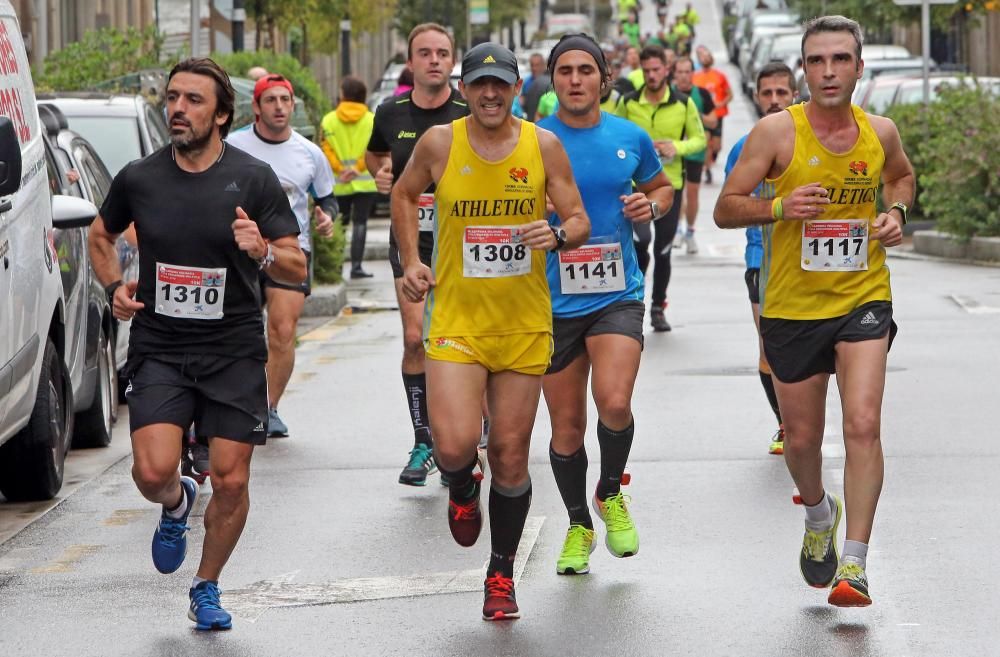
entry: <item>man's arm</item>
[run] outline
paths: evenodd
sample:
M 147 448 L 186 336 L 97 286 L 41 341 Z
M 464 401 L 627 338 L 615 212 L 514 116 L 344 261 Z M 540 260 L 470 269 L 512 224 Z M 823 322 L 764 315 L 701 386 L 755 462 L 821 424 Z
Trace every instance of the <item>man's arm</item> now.
M 242 207 L 237 206 L 232 227 L 234 238 L 238 248 L 260 264 L 269 277 L 277 282 L 289 285 L 300 285 L 307 277 L 306 258 L 299 245 L 298 237 L 294 235 L 287 235 L 267 240 L 262 236 L 257 221 L 248 216 Z
M 884 206 L 888 207 L 897 202 L 901 202 L 908 207 L 912 205 L 915 195 L 915 178 L 912 166 L 903 148 L 897 127 L 891 119 L 869 115 L 870 120 L 882 144 L 885 157 L 881 178 L 883 187 L 882 191 Z M 885 246 L 895 246 L 902 242 L 902 228 L 904 217 L 899 209 L 891 209 L 876 217 L 873 226 L 875 230 L 874 238 L 879 240 Z
M 377 191 L 383 194 L 389 194 L 393 183 L 391 152 L 380 152 L 366 151 L 364 160 L 367 170 L 372 173 L 375 180 Z
M 544 129 L 536 129 L 546 177 L 546 193 L 551 201 L 560 220 L 562 228 L 566 231 L 566 242 L 563 248 L 567 250 L 575 248 L 585 243 L 590 235 L 590 221 L 586 214 L 580 194 L 573 177 L 572 170 L 568 157 L 562 145 L 554 134 Z M 530 223 L 523 234 L 527 245 L 532 248 L 549 250 L 556 247 L 557 241 L 545 220 Z
M 655 177 L 648 181 L 636 185 L 636 189 L 645 196 L 647 207 L 649 202 L 656 202 L 660 211 L 661 215 L 666 213 L 670 208 L 672 204 L 675 191 L 666 175 L 661 169 Z M 626 217 L 633 221 L 638 221 L 630 216 L 626 207 Z M 650 220 L 659 218 L 650 216 Z
M 123 281 L 116 245 L 118 235 L 108 231 L 103 218 L 99 214 L 90 227 L 87 240 L 91 264 L 97 279 L 104 288 L 109 288 L 113 283 L 117 284 L 109 299 L 113 316 L 118 320 L 129 321 L 137 311 L 143 308 L 144 304 L 134 300 L 138 282 L 137 280 Z M 130 224 L 129 231 L 134 231 Z

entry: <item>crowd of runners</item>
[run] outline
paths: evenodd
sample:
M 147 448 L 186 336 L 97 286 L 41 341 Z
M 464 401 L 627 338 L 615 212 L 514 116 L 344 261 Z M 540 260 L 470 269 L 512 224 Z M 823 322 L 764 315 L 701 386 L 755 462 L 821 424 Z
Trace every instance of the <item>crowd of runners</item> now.
M 161 573 L 174 573 L 185 559 L 188 520 L 200 487 L 177 470 L 188 427 L 207 444 L 212 487 L 199 568 L 190 588 L 190 617 L 199 629 L 229 629 L 233 621 L 223 607 L 217 581 L 240 536 L 249 508 L 248 484 L 253 447 L 290 431 L 276 411 L 294 364 L 294 329 L 307 294 L 311 231 L 327 235 L 338 216 L 360 228 L 351 207 L 368 213 L 375 191 L 392 194 L 390 257 L 404 336 L 401 372 L 414 438 L 398 483 L 421 487 L 435 471 L 448 490 L 446 521 L 458 545 L 474 546 L 483 526 L 482 488 L 489 478 L 489 562 L 484 583 L 483 619 L 517 618 L 513 563 L 532 497 L 527 455 L 538 403 L 543 396 L 551 419 L 550 463 L 568 518 L 564 547 L 553 559 L 559 575 L 585 574 L 599 535 L 616 558 L 636 556 L 640 538 L 623 487 L 636 421 L 631 402 L 644 344 L 646 269 L 653 262 L 650 321 L 654 331 L 670 331 L 665 312 L 673 245 L 696 254 L 697 188 L 721 152 L 721 127 L 732 92 L 705 48 L 680 56 L 656 42 L 625 54 L 636 75 L 615 70 L 599 43 L 586 34 L 564 35 L 544 61 L 533 63 L 533 83 L 545 76 L 555 98 L 554 110 L 535 123 L 513 116 L 513 106 L 529 98 L 513 52 L 496 43 L 479 44 L 464 53 L 457 90 L 449 82 L 456 55 L 451 33 L 431 22 L 412 30 L 406 47 L 414 87 L 365 114 L 361 81 L 345 77 L 338 114 L 323 125 L 327 140 L 320 149 L 289 128 L 295 89 L 282 75 L 262 74 L 254 90 L 255 125 L 229 135 L 235 95 L 226 73 L 209 59 L 186 59 L 170 72 L 166 98 L 172 144 L 119 172 L 91 233 L 94 266 L 120 319 L 133 319 L 127 390 L 134 455 L 133 476 L 142 496 L 164 508 L 152 542 L 153 563 Z M 808 23 L 801 47 L 811 101 L 797 105 L 792 71 L 776 63 L 759 72 L 755 99 L 765 117 L 730 150 L 714 218 L 719 227 L 747 229 L 745 283 L 760 337 L 759 376 L 779 427 L 768 451 L 783 455 L 806 512 L 799 567 L 807 584 L 828 589 L 831 605 L 870 605 L 865 556 L 882 482 L 880 420 L 887 354 L 895 333 L 885 248 L 899 245 L 915 181 L 894 124 L 850 105 L 861 70 L 861 29 L 850 19 L 831 15 Z M 835 372 L 842 402 L 846 458 L 843 501 L 823 486 L 820 451 L 829 378 Z M 141 245 L 139 282 L 122 280 L 113 251 L 116 236 L 134 224 Z M 595 490 L 587 489 L 587 384 L 598 414 L 599 474 Z M 359 144 L 350 126 L 367 122 L 370 138 Z M 352 277 L 367 277 L 352 247 Z M 846 541 L 838 546 L 838 525 L 846 515 Z

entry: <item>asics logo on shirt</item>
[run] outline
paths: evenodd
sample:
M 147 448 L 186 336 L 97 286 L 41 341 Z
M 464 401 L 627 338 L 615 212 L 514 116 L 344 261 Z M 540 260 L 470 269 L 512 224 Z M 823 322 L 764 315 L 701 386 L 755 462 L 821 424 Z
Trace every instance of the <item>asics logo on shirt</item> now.
M 397 139 L 405 139 L 403 138 L 411 139 L 415 139 L 417 135 L 415 131 L 411 132 L 402 130 L 398 134 Z

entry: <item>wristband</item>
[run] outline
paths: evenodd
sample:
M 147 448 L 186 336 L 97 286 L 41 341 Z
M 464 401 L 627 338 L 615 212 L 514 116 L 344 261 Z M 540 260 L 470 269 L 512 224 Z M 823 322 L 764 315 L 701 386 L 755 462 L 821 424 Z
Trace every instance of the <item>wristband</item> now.
M 771 213 L 773 218 L 777 221 L 783 220 L 783 216 L 782 197 L 778 196 L 773 199 L 771 209 Z
M 116 290 L 124 284 L 123 280 L 119 279 L 104 287 L 104 290 L 110 307 L 113 309 L 114 305 L 114 295 Z
M 267 240 L 265 240 L 266 247 L 264 255 L 260 258 L 256 260 L 260 270 L 263 270 L 275 261 L 275 255 L 271 243 Z

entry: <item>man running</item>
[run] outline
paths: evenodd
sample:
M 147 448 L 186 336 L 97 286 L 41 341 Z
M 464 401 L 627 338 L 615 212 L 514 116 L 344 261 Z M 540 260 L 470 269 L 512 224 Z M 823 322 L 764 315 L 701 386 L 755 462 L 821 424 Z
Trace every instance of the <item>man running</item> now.
M 601 454 L 601 475 L 591 504 L 605 525 L 605 545 L 618 558 L 636 555 L 640 542 L 620 485 L 634 434 L 631 398 L 643 347 L 644 285 L 631 236 L 633 223 L 649 222 L 671 203 L 672 192 L 650 137 L 634 124 L 600 111 L 601 92 L 612 84 L 607 63 L 597 43 L 583 34 L 563 38 L 551 51 L 549 66 L 560 103 L 558 112 L 538 125 L 553 132 L 567 150 L 594 236 L 582 247 L 548 255 L 547 274 L 552 298 L 554 353 L 542 386 L 553 428 L 549 453 L 552 470 L 571 522 L 556 569 L 559 574 L 586 574 L 595 536 L 589 506 L 586 479 L 588 462 L 585 446 L 588 383 L 593 369 L 593 396 L 598 409 L 597 435 Z
M 670 331 L 671 327 L 665 317 L 668 287 L 671 271 L 671 251 L 678 224 L 682 196 L 679 192 L 684 186 L 682 158 L 704 149 L 706 142 L 700 114 L 692 99 L 673 90 L 668 81 L 669 70 L 665 50 L 658 46 L 647 46 L 639 53 L 645 84 L 635 91 L 624 96 L 616 109 L 616 114 L 633 122 L 646 131 L 653 140 L 665 173 L 675 192 L 669 208 L 659 208 L 664 215 L 655 222 L 655 240 L 653 244 L 654 267 L 650 318 L 654 331 Z M 649 263 L 649 246 L 652 236 L 649 224 L 635 224 L 636 248 L 640 268 L 644 276 Z
M 454 64 L 454 41 L 443 25 L 424 23 L 413 28 L 408 39 L 408 63 L 414 72 L 414 89 L 384 103 L 376 109 L 373 131 L 366 155 L 367 170 L 375 173 L 375 182 L 380 193 L 389 194 L 394 180 L 401 175 L 417 141 L 427 129 L 468 115 L 468 107 L 461 95 L 448 84 Z M 394 227 L 390 234 L 389 259 L 395 281 L 396 295 L 403 326 L 402 376 L 414 433 L 414 445 L 398 480 L 401 485 L 424 486 L 428 475 L 436 472 L 431 427 L 428 414 L 422 328 L 424 301 L 410 301 L 402 291 L 403 268 L 400 262 L 400 253 Z M 419 254 L 422 262 L 429 267 L 434 247 L 436 208 L 432 183 L 421 194 Z
M 189 615 L 199 630 L 231 628 L 231 617 L 220 605 L 219 576 L 242 532 L 249 508 L 248 481 L 253 447 L 266 441 L 267 410 L 266 361 L 258 272 L 262 269 L 286 285 L 300 283 L 306 276 L 306 261 L 296 236 L 300 227 L 272 167 L 223 142 L 232 122 L 235 94 L 226 73 L 213 60 L 193 58 L 180 62 L 169 74 L 165 98 L 172 144 L 122 169 L 115 177 L 100 214 L 90 228 L 89 249 L 96 274 L 109 293 L 116 319 L 133 319 L 129 345 L 127 394 L 134 461 L 132 475 L 143 497 L 164 507 L 152 543 L 153 564 L 161 573 L 173 573 L 182 565 L 186 552 L 187 522 L 197 496 L 197 483 L 178 474 L 183 435 L 193 421 L 197 435 L 209 437 L 212 497 L 204 513 L 205 536 L 200 565 L 191 587 Z M 134 223 L 140 245 L 140 280 L 122 282 L 114 239 Z
M 481 428 L 480 402 L 485 392 L 491 414 L 488 454 L 492 479 L 489 501 L 491 553 L 485 584 L 483 617 L 488 620 L 518 617 L 519 612 L 514 592 L 514 558 L 530 505 L 531 483 L 527 468 L 529 444 L 543 376 L 552 355 L 552 308 L 545 272 L 546 251 L 577 247 L 588 239 L 589 226 L 565 151 L 552 133 L 511 116 L 512 100 L 521 89 L 516 58 L 510 50 L 490 42 L 471 48 L 463 57 L 461 89 L 473 116 L 431 129 L 419 140 L 409 164 L 392 192 L 393 221 L 405 270 L 403 291 L 414 303 L 429 295 L 425 325 L 428 389 L 437 463 L 449 482 L 448 522 L 453 537 L 462 547 L 475 544 L 482 526 L 479 477 L 473 477 Z M 432 269 L 419 259 L 417 215 L 420 194 L 432 183 L 436 183 L 437 239 Z M 544 217 L 547 194 L 562 219 L 561 227 L 550 226 Z
M 867 549 L 883 478 L 880 420 L 888 351 L 895 333 L 885 248 L 900 244 L 907 208 L 914 196 L 914 176 L 893 121 L 866 113 L 849 101 L 863 70 L 861 27 L 854 21 L 837 15 L 810 20 L 803 33 L 802 54 L 811 100 L 763 118 L 752 131 L 716 205 L 715 220 L 722 228 L 763 224 L 764 255 L 760 271 L 761 331 L 767 360 L 772 369 L 785 432 L 784 458 L 806 508 L 806 526 L 799 566 L 807 583 L 818 588 L 832 585 L 828 602 L 838 606 L 865 606 L 871 603 L 865 570 Z M 828 382 L 831 374 L 836 372 L 841 401 L 846 454 L 844 484 L 847 507 L 847 528 L 842 560 L 838 558 L 836 534 L 844 505 L 825 490 L 822 478 L 822 447 Z M 876 199 L 880 182 L 886 212 L 877 212 Z M 749 196 L 763 179 L 761 199 Z
M 271 165 L 294 212 L 299 224 L 299 244 L 307 259 L 307 273 L 311 262 L 310 216 L 308 204 L 311 196 L 315 202 L 314 215 L 317 234 L 327 238 L 333 235 L 333 218 L 339 214 L 334 191 L 334 177 L 328 161 L 319 147 L 292 129 L 290 121 L 295 104 L 294 90 L 290 81 L 280 75 L 269 74 L 260 78 L 255 85 L 252 106 L 256 119 L 255 123 L 232 133 L 226 139 L 228 143 Z M 277 409 L 294 369 L 297 326 L 311 288 L 309 278 L 300 284 L 290 285 L 274 280 L 265 270 L 260 276 L 267 307 L 267 343 L 268 347 L 267 378 L 269 407 L 268 437 L 287 437 L 290 430 L 278 414 Z
M 755 99 L 762 115 L 776 114 L 789 107 L 796 99 L 794 72 L 782 62 L 771 62 L 762 68 L 757 76 Z M 755 325 L 759 338 L 760 334 L 760 298 L 759 294 L 760 268 L 763 251 L 760 226 L 752 225 L 746 228 L 747 245 L 745 251 L 746 272 L 745 277 Z M 759 340 L 759 377 L 769 403 L 778 423 L 778 428 L 770 442 L 769 454 L 783 455 L 784 433 L 781 422 L 781 416 L 770 367 L 765 356 L 763 342 Z M 727 177 L 735 166 L 747 138 L 745 134 L 733 147 L 726 162 L 725 173 Z M 753 195 L 759 197 L 761 188 L 759 184 L 754 190 Z
M 680 246 L 679 241 L 684 244 L 687 254 L 693 255 L 698 253 L 698 248 L 695 236 L 695 225 L 699 208 L 699 195 L 702 173 L 705 164 L 706 148 L 683 157 L 683 164 L 685 181 L 684 190 L 684 211 L 686 228 L 683 232 L 679 226 L 674 247 Z M 682 94 L 686 95 L 693 100 L 700 114 L 703 127 L 708 131 L 717 124 L 718 119 L 714 114 L 715 106 L 710 93 L 706 90 L 693 84 L 694 65 L 690 57 L 685 56 L 678 58 L 674 68 L 674 88 Z
M 708 147 L 705 170 L 705 184 L 712 184 L 712 169 L 721 148 L 721 141 L 724 118 L 729 114 L 728 104 L 733 100 L 733 92 L 724 73 L 718 69 L 714 67 L 714 57 L 709 49 L 704 46 L 699 46 L 696 50 L 701 69 L 694 73 L 693 84 L 708 90 L 712 94 L 715 107 L 715 115 L 718 120 L 717 125 L 708 131 Z

